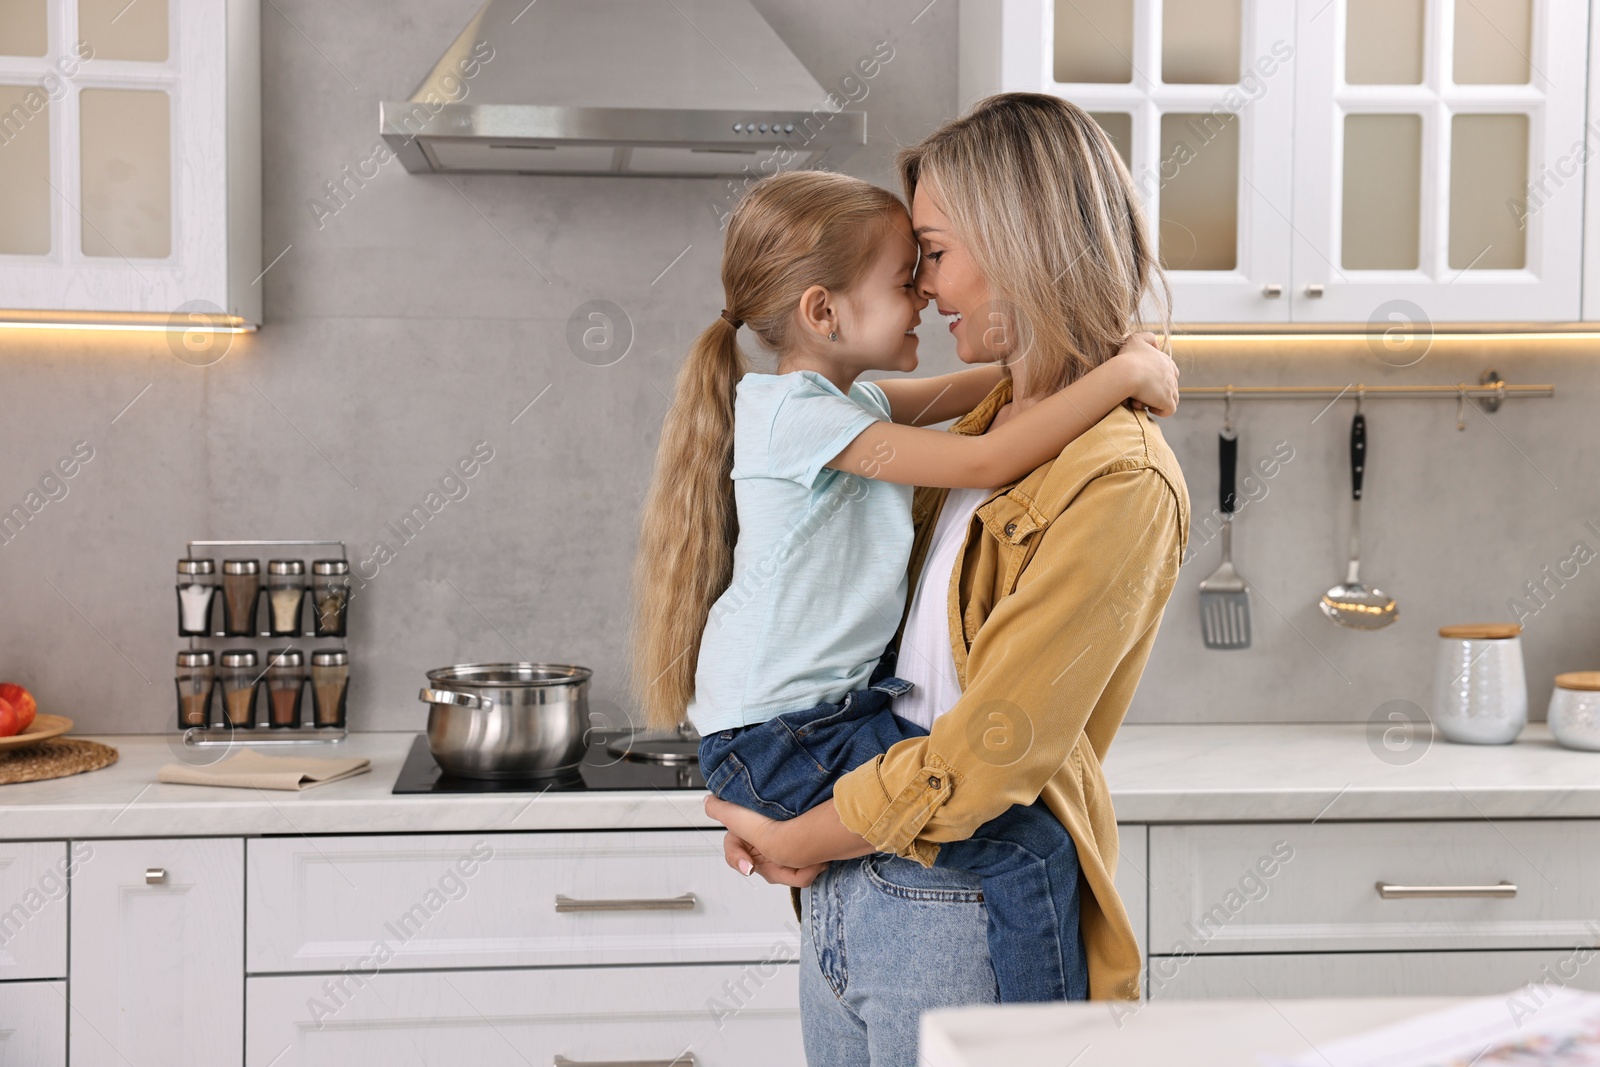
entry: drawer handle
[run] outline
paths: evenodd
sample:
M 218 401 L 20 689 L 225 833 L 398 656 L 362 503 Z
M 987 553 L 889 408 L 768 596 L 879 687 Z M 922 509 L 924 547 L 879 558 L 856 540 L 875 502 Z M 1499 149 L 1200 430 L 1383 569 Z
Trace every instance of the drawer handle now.
M 1376 883 L 1378 894 L 1385 899 L 1434 898 L 1498 898 L 1507 899 L 1516 897 L 1518 886 L 1502 880 L 1499 884 L 1474 886 L 1468 885 L 1417 886 L 1397 885 L 1380 882 Z
M 601 911 L 663 910 L 691 910 L 696 906 L 697 898 L 694 893 L 689 892 L 670 898 L 616 899 L 575 899 L 559 893 L 555 898 L 555 908 L 556 912 Z
M 569 1059 L 559 1054 L 554 1055 L 553 1067 L 695 1067 L 696 1061 L 692 1053 L 686 1052 L 680 1056 L 669 1059 L 647 1060 L 591 1061 L 578 1061 Z
M 154 867 L 146 868 L 145 877 L 146 885 L 154 885 L 166 882 L 167 873 L 164 868 Z

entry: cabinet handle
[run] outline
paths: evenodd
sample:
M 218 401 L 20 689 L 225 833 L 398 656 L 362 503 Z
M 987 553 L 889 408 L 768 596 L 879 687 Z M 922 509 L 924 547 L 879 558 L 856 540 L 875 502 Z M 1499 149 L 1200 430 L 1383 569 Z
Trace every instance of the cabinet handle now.
M 569 1059 L 559 1054 L 554 1056 L 551 1067 L 695 1067 L 696 1061 L 692 1053 L 686 1052 L 672 1059 L 599 1061 L 578 1061 Z
M 1268 283 L 1263 286 L 1263 295 L 1268 298 L 1276 298 L 1282 295 L 1283 288 L 1281 284 L 1277 283 Z
M 1305 292 L 1308 297 L 1321 297 L 1324 293 L 1324 285 L 1321 283 L 1312 283 L 1305 286 Z
M 697 898 L 691 891 L 672 898 L 612 899 L 575 899 L 559 893 L 555 898 L 555 911 L 560 912 L 599 911 L 664 910 L 691 910 L 696 906 Z
M 167 873 L 164 868 L 154 867 L 146 868 L 145 877 L 146 885 L 154 885 L 166 882 Z
M 1518 887 L 1510 882 L 1502 881 L 1494 885 L 1458 885 L 1418 886 L 1396 885 L 1380 882 L 1376 883 L 1376 888 L 1381 898 L 1388 899 L 1433 898 L 1498 898 L 1507 899 L 1516 897 Z

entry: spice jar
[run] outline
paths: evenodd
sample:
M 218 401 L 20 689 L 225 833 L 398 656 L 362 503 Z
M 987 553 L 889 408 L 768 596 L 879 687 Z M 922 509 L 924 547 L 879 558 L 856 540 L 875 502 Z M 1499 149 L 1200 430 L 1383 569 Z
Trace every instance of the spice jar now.
M 347 609 L 350 597 L 350 567 L 345 559 L 326 559 L 313 561 L 313 609 L 316 615 L 315 632 L 317 637 L 345 637 L 347 630 Z
M 261 679 L 261 672 L 255 651 L 251 649 L 225 650 L 221 655 L 220 680 L 222 684 L 225 724 L 238 728 L 255 728 L 258 711 L 258 695 L 264 684 Z
M 1459 742 L 1485 744 L 1502 744 L 1514 741 L 1527 722 L 1527 691 L 1520 637 L 1521 625 L 1492 623 L 1442 627 L 1439 631 L 1440 642 L 1433 697 L 1433 721 L 1447 739 Z
M 256 608 L 260 592 L 260 576 L 259 561 L 252 559 L 224 560 L 222 575 L 225 623 L 224 632 L 230 636 L 254 636 Z
M 315 705 L 315 727 L 344 727 L 346 723 L 346 703 L 349 675 L 349 658 L 345 649 L 325 649 L 312 652 L 310 673 Z
M 217 589 L 215 568 L 213 559 L 185 559 L 177 560 L 177 580 L 176 587 L 179 610 L 178 636 L 210 636 L 212 632 L 212 612 Z
M 1557 674 L 1547 714 L 1548 725 L 1552 735 L 1558 743 L 1568 748 L 1600 752 L 1600 671 L 1587 671 Z
M 287 648 L 268 652 L 267 684 L 269 697 L 269 726 L 277 728 L 291 728 L 300 726 L 302 694 L 307 677 L 302 653 L 299 649 Z
M 175 677 L 178 697 L 178 724 L 180 729 L 209 726 L 211 722 L 212 693 L 215 681 L 212 652 L 205 650 L 185 650 L 177 653 Z
M 271 636 L 301 636 L 301 608 L 306 592 L 305 563 L 297 559 L 283 560 L 268 561 L 267 594 Z

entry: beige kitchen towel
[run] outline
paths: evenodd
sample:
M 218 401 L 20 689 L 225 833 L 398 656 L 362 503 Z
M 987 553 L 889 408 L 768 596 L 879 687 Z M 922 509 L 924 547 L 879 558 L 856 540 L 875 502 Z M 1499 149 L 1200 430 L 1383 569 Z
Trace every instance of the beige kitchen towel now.
M 363 757 L 337 758 L 318 758 L 298 756 L 271 756 L 248 749 L 242 749 L 235 754 L 211 765 L 166 764 L 158 771 L 158 781 L 171 783 L 299 791 L 370 771 L 370 760 Z

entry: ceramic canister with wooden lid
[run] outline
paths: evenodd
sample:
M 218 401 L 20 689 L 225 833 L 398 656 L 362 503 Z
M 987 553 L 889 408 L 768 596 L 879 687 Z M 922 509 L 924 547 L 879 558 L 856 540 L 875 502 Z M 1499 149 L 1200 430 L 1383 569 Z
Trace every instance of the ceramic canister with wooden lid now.
M 1600 752 L 1600 671 L 1584 671 L 1560 674 L 1556 676 L 1547 716 L 1550 731 L 1557 742 L 1569 748 Z
M 1433 699 L 1433 723 L 1447 739 L 1458 742 L 1484 744 L 1504 744 L 1513 741 L 1527 723 L 1527 691 L 1519 624 L 1486 623 L 1441 627 Z

